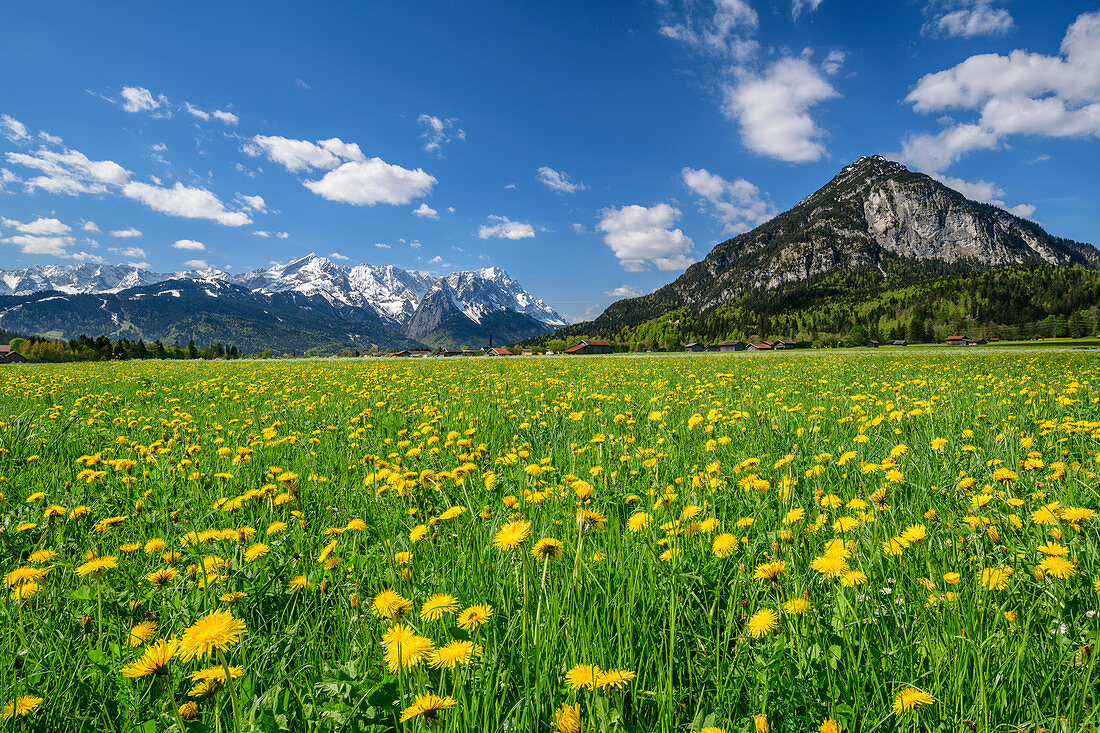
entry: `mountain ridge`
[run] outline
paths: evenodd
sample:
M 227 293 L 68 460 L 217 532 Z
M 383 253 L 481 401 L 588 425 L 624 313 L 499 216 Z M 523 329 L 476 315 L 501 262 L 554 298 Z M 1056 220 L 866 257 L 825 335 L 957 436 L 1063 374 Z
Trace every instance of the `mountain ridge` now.
M 435 276 L 426 272 L 365 264 L 343 266 L 312 253 L 285 263 L 237 274 L 211 269 L 159 274 L 128 265 L 41 265 L 21 270 L 0 270 L 0 323 L 9 328 L 70 339 L 82 332 L 127 338 L 198 337 L 204 342 L 222 341 L 253 350 L 260 346 L 293 349 L 351 347 L 364 348 L 461 345 L 485 342 L 491 332 L 506 333 L 514 342 L 566 324 L 552 307 L 531 295 L 502 268 L 490 267 Z M 444 288 L 457 304 L 457 312 L 443 322 L 419 311 L 427 295 Z M 418 338 L 409 334 L 409 324 L 416 318 Z M 265 322 L 270 325 L 271 339 L 263 338 Z M 249 335 L 244 342 L 236 335 L 241 331 Z M 188 331 L 186 323 L 202 323 Z M 299 324 L 302 313 L 310 317 Z

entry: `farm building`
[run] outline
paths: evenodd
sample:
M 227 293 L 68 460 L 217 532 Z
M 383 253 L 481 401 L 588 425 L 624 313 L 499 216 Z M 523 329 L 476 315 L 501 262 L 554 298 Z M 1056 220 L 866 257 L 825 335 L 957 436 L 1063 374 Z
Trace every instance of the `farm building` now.
M 762 351 L 773 350 L 772 344 L 768 342 L 760 342 L 758 343 L 754 343 L 749 345 L 747 350 L 752 351 Z
M 724 341 L 719 344 L 719 350 L 723 352 L 738 351 L 744 351 L 749 346 L 744 342 L 739 340 L 737 341 Z
M 510 356 L 514 354 L 506 347 L 489 347 L 485 352 L 485 356 Z
M 25 363 L 27 360 L 23 355 L 15 351 L 12 351 L 8 345 L 0 345 L 0 363 Z
M 608 341 L 601 340 L 582 340 L 575 346 L 567 349 L 562 353 L 571 355 L 607 354 L 612 353 L 612 348 Z
M 701 352 L 706 351 L 706 346 L 698 342 L 692 342 L 684 346 L 685 350 L 691 352 Z

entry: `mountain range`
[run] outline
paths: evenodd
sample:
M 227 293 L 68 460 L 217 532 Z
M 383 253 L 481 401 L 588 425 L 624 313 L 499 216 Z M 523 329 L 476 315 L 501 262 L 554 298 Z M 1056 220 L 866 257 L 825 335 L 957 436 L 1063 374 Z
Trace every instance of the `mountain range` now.
M 8 330 L 67 339 L 83 334 L 132 339 L 234 344 L 245 351 L 288 351 L 482 345 L 492 336 L 496 343 L 512 343 L 566 325 L 555 309 L 531 295 L 502 269 L 491 267 L 439 276 L 392 266 L 341 266 L 313 253 L 293 261 L 237 275 L 211 269 L 159 274 L 127 265 L 70 264 L 36 266 L 21 270 L 0 270 L 0 326 Z
M 571 325 L 548 337 L 567 339 L 581 335 L 629 338 L 628 330 L 673 312 L 696 319 L 722 321 L 708 325 L 717 334 L 732 332 L 765 335 L 766 316 L 809 309 L 826 297 L 834 305 L 843 297 L 851 314 L 839 313 L 831 328 L 853 326 L 858 304 L 873 301 L 886 287 L 898 288 L 954 278 L 946 287 L 957 291 L 971 288 L 981 273 L 1016 267 L 1025 273 L 1074 266 L 1092 271 L 1100 267 L 1100 252 L 1094 246 L 1050 235 L 1037 224 L 991 205 L 975 202 L 938 181 L 878 155 L 863 157 L 842 169 L 833 179 L 791 208 L 754 229 L 717 244 L 705 258 L 687 268 L 679 278 L 649 294 L 615 302 L 593 321 Z M 911 319 L 913 314 L 896 311 L 871 314 L 886 320 Z M 1002 293 L 1005 298 L 1019 297 L 1022 293 Z M 1021 315 L 1033 311 L 1020 304 Z

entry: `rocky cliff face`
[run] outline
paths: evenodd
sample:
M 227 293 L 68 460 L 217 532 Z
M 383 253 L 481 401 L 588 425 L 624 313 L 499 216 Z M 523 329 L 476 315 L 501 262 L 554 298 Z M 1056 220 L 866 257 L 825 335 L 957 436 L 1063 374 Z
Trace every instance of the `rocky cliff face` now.
M 990 205 L 975 202 L 933 179 L 880 156 L 867 156 L 845 167 L 831 181 L 787 211 L 751 231 L 716 245 L 708 256 L 688 269 L 680 278 L 652 294 L 615 303 L 596 322 L 623 324 L 646 320 L 674 308 L 686 306 L 699 313 L 711 311 L 738 294 L 757 288 L 770 289 L 812 278 L 838 268 L 873 268 L 885 275 L 884 263 L 890 258 L 895 270 L 909 265 L 915 273 L 940 265 L 976 271 L 1012 264 L 1042 263 L 1100 268 L 1100 252 L 1092 246 L 1052 236 L 1036 224 Z

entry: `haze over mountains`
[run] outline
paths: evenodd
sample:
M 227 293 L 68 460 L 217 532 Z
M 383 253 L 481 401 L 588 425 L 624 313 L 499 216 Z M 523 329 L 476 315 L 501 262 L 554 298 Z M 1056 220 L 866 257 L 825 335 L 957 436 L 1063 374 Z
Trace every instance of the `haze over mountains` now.
M 82 333 L 134 339 L 234 343 L 247 351 L 393 347 L 483 344 L 491 332 L 497 343 L 514 342 L 566 324 L 553 308 L 533 296 L 503 270 L 493 267 L 438 276 L 391 266 L 343 266 L 312 254 L 287 263 L 236 275 L 212 269 L 170 273 L 154 273 L 127 265 L 74 264 L 37 266 L 21 270 L 0 270 L 0 326 L 10 330 L 70 339 Z

